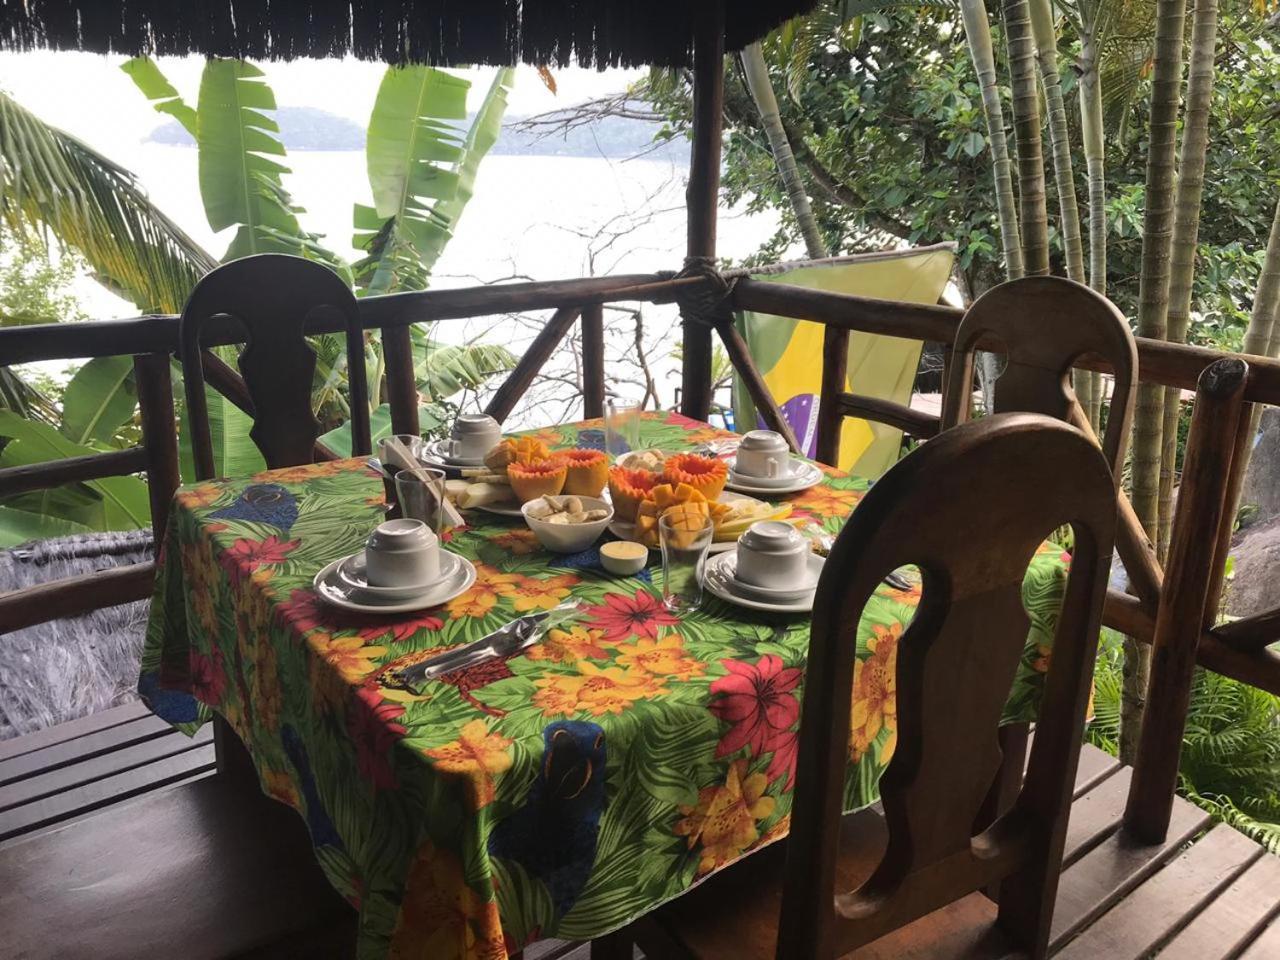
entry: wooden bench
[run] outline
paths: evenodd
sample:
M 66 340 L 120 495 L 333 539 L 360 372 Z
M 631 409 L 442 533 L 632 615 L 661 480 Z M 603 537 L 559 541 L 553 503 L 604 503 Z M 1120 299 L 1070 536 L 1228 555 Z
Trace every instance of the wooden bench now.
M 0 954 L 16 960 L 131 960 L 142 957 L 224 958 L 349 957 L 354 953 L 355 911 L 331 888 L 315 860 L 304 822 L 294 811 L 264 795 L 246 771 L 247 757 L 237 743 L 224 749 L 225 773 L 214 774 L 213 730 L 208 726 L 193 740 L 173 730 L 140 705 L 131 705 L 15 740 L 0 757 L 0 819 L 9 838 L 0 844 Z
M 153 714 L 141 702 L 133 702 L 0 743 L 0 846 L 16 838 L 69 821 L 160 787 L 212 774 L 215 762 L 211 730 L 205 729 L 190 739 Z

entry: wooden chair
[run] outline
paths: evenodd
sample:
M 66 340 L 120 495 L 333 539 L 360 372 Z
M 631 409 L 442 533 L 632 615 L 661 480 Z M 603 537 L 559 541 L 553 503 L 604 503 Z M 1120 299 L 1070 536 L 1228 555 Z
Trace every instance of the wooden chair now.
M 247 343 L 237 362 L 252 402 L 254 422 L 250 435 L 272 468 L 311 463 L 320 427 L 310 404 L 317 356 L 304 338 L 307 320 L 324 313 L 337 314 L 346 337 L 354 455 L 369 455 L 371 446 L 364 358 L 364 337 L 355 296 L 334 272 L 319 263 L 284 254 L 262 254 L 233 261 L 210 272 L 198 283 L 187 302 L 180 320 L 180 340 L 188 421 L 192 432 L 197 479 L 213 478 L 215 471 L 205 393 L 205 376 L 201 334 L 206 324 L 215 317 L 230 317 L 243 326 Z
M 1117 484 L 1120 478 L 1133 414 L 1138 361 L 1136 343 L 1124 316 L 1111 302 L 1084 285 L 1060 277 L 1040 276 L 1019 279 L 993 287 L 970 306 L 957 331 L 943 400 L 942 423 L 943 430 L 968 420 L 973 392 L 972 387 L 976 354 L 985 339 L 984 349 L 1003 349 L 1009 362 L 995 384 L 994 412 L 1036 412 L 1070 422 L 1079 422 L 1074 412 L 1078 402 L 1071 384 L 1072 364 L 1083 355 L 1094 355 L 1106 360 L 1114 370 L 1114 384 L 1102 447 Z
M 1115 503 L 1111 474 L 1096 445 L 1076 429 L 1038 414 L 996 415 L 946 432 L 903 459 L 873 486 L 836 541 L 817 589 L 804 693 L 796 787 L 788 839 L 745 858 L 658 911 L 637 937 L 647 955 L 715 960 L 816 960 L 848 955 L 860 958 L 1001 958 L 1021 950 L 1038 959 L 1046 954 L 1114 535 Z M 881 781 L 883 817 L 872 808 L 842 819 L 857 631 L 861 612 L 886 573 L 912 563 L 923 572 L 923 596 L 915 617 L 899 641 L 896 660 L 898 737 L 896 752 Z M 973 824 L 1001 759 L 995 733 L 1025 642 L 1028 623 L 1020 595 L 1025 568 L 1047 534 L 1064 521 L 1073 525 L 1075 549 L 1028 771 L 1011 810 L 975 837 Z M 629 932 L 602 941 L 592 957 L 631 957 Z M 1000 882 L 999 907 L 976 892 Z

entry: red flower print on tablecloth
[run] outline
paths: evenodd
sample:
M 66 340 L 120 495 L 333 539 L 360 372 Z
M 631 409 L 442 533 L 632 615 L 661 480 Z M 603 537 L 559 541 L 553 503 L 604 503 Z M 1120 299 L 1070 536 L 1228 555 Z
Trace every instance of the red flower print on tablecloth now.
M 420 613 L 410 617 L 389 622 L 384 619 L 378 623 L 371 624 L 367 623 L 368 618 L 364 618 L 365 624 L 358 631 L 359 636 L 366 641 L 387 640 L 401 644 L 411 639 L 421 630 L 433 631 L 440 630 L 443 626 L 443 621 L 438 615 L 431 613 Z
M 355 696 L 347 715 L 347 731 L 356 748 L 358 769 L 361 775 L 371 783 L 375 789 L 394 789 L 399 785 L 389 758 L 392 747 L 406 732 L 406 727 L 395 721 L 405 713 L 405 708 L 397 703 L 384 702 L 376 685 L 368 684 L 356 688 Z
M 210 654 L 192 651 L 189 658 L 190 668 L 190 691 L 200 702 L 213 706 L 220 705 L 224 699 L 227 681 L 222 652 L 216 649 Z
M 676 625 L 679 620 L 663 607 L 659 599 L 644 589 L 638 589 L 632 598 L 624 594 L 611 593 L 604 596 L 604 603 L 588 607 L 585 614 L 585 621 L 589 627 L 603 630 L 603 639 L 607 641 L 623 640 L 635 635 L 656 639 L 658 627 Z
M 284 561 L 289 553 L 299 546 L 301 540 L 283 541 L 274 534 L 261 541 L 245 538 L 238 539 L 220 555 L 219 562 L 226 572 L 233 588 L 238 587 L 241 579 L 250 575 L 260 567 L 271 564 L 278 564 Z
M 766 771 L 770 783 L 786 773 L 786 789 L 790 788 L 794 777 L 798 740 L 797 730 L 793 729 L 799 720 L 800 704 L 793 691 L 800 683 L 803 673 L 801 668 L 784 668 L 782 659 L 767 653 L 754 665 L 739 661 L 722 659 L 721 663 L 730 673 L 712 682 L 709 692 L 720 697 L 709 704 L 708 709 L 721 720 L 732 725 L 717 746 L 716 757 L 726 757 L 749 745 L 754 756 L 772 753 L 773 757 Z

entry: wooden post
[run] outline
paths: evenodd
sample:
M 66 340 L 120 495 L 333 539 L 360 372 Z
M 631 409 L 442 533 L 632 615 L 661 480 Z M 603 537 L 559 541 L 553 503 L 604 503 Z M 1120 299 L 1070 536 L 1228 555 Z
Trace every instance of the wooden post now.
M 731 363 L 743 381 L 759 414 L 764 420 L 768 428 L 781 434 L 793 452 L 800 453 L 799 445 L 793 431 L 751 357 L 746 343 L 728 316 L 717 319 L 716 329 L 724 345 Z
M 1231 461 L 1227 476 L 1223 510 L 1209 582 L 1209 590 L 1206 602 L 1203 625 L 1207 630 L 1216 623 L 1225 583 L 1225 575 L 1235 520 L 1244 481 L 1244 468 L 1247 462 L 1246 453 L 1256 430 L 1252 404 L 1246 404 L 1242 410 L 1237 425 Z
M 1226 478 L 1232 456 L 1248 370 L 1246 362 L 1235 358 L 1216 361 L 1200 377 L 1174 520 L 1164 586 L 1157 611 L 1145 714 L 1124 819 L 1125 827 L 1140 843 L 1162 843 L 1167 833 L 1176 788 L 1180 752 L 1214 558 L 1214 549 L 1223 513 Z
M 168 354 L 154 353 L 135 355 L 134 363 L 144 447 L 146 451 L 148 486 L 155 550 L 158 556 L 163 541 L 172 497 L 180 482 L 177 430 L 169 358 Z
M 516 366 L 498 388 L 486 407 L 484 412 L 503 423 L 579 316 L 581 309 L 574 307 L 558 309 L 544 326 L 527 349 Z
M 582 363 L 584 418 L 603 418 L 605 393 L 603 305 L 595 304 L 583 308 L 581 322 L 582 344 Z
M 722 143 L 724 30 L 725 0 L 703 0 L 695 5 L 699 15 L 694 44 L 693 135 L 687 196 L 687 254 L 688 258 L 713 259 L 716 255 L 716 231 Z M 683 321 L 683 355 L 681 413 L 699 420 L 707 420 L 713 392 L 711 328 L 697 318 L 685 317 Z
M 846 391 L 849 331 L 827 325 L 824 329 L 821 388 L 818 412 L 816 459 L 831 466 L 838 466 L 841 429 L 844 417 L 839 402 L 839 396 Z
M 383 327 L 381 334 L 392 429 L 394 433 L 416 435 L 420 433 L 418 410 L 419 399 L 415 376 L 411 334 L 408 326 Z

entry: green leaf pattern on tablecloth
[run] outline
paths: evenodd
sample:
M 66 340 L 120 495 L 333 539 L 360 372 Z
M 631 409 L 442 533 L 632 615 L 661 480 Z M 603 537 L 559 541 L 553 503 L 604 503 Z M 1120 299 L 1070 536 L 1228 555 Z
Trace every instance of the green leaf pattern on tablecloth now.
M 517 521 L 481 514 L 449 546 L 477 563 L 479 578 L 471 592 L 439 608 L 402 617 L 362 618 L 321 605 L 310 584 L 320 567 L 357 549 L 381 514 L 381 483 L 360 461 L 340 461 L 183 488 L 172 512 L 143 659 L 140 688 L 156 711 L 190 732 L 218 711 L 250 747 L 264 791 L 296 808 L 305 819 L 320 863 L 335 887 L 361 911 L 360 958 L 493 959 L 541 937 L 594 937 L 681 893 L 703 874 L 785 834 L 790 813 L 797 726 L 808 640 L 808 617 L 760 617 L 713 599 L 678 621 L 663 610 L 650 577 L 622 579 L 603 574 L 588 555 L 552 558 Z M 858 633 L 859 670 L 845 801 L 850 809 L 872 802 L 896 740 L 891 664 L 894 647 L 919 600 L 919 591 L 883 587 L 866 609 Z M 418 696 L 380 683 L 388 669 L 477 638 L 520 614 L 549 608 L 570 595 L 590 606 L 581 625 L 517 658 L 435 683 Z M 1029 568 L 1023 592 L 1032 630 L 1004 716 L 1010 722 L 1033 718 L 1068 563 L 1060 549 L 1046 545 Z M 826 468 L 822 485 L 791 498 L 798 514 L 837 532 L 868 485 Z M 644 417 L 642 446 L 685 450 L 725 434 L 671 413 Z M 554 446 L 600 445 L 599 420 L 531 432 Z

